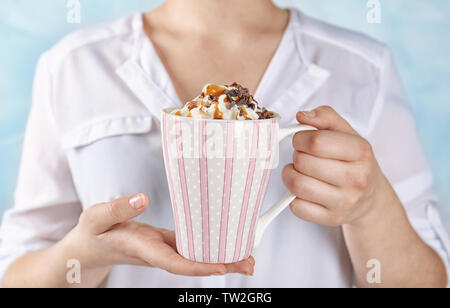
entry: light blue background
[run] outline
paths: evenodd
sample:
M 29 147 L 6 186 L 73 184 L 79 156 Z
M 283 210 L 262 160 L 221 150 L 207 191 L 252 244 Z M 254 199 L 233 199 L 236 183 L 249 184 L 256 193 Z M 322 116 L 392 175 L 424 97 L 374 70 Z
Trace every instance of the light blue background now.
M 400 71 L 407 88 L 418 121 L 421 138 L 435 175 L 437 191 L 441 199 L 440 210 L 445 225 L 450 230 L 450 54 L 450 0 L 381 0 L 382 16 L 381 24 L 369 24 L 366 19 L 367 11 L 366 0 L 280 0 L 276 2 L 283 6 L 296 6 L 309 14 L 339 25 L 361 31 L 389 44 L 394 51 Z M 79 27 L 121 16 L 137 10 L 151 9 L 164 1 L 160 0 L 80 0 L 82 11 L 82 22 L 80 26 L 66 23 L 67 0 L 2 0 L 0 4 L 0 213 L 13 205 L 13 192 L 16 181 L 24 130 L 28 111 L 30 106 L 30 93 L 34 70 L 39 55 L 67 33 Z

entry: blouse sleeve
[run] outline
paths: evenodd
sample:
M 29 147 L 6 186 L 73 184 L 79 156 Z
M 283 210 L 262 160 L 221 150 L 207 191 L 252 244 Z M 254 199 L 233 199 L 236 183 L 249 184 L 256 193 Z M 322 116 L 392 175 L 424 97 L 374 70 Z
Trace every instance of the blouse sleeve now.
M 33 87 L 32 104 L 26 131 L 18 179 L 14 199 L 14 207 L 4 214 L 0 230 L 0 285 L 6 270 L 14 260 L 27 253 L 49 247 L 64 237 L 76 224 L 81 212 L 81 208 L 72 180 L 67 160 L 60 146 L 56 129 L 50 106 L 51 96 L 51 78 L 46 61 L 46 54 L 39 61 L 37 68 Z
M 437 210 L 438 200 L 432 189 L 433 180 L 432 175 L 419 140 L 416 124 L 403 87 L 394 64 L 392 55 L 387 51 L 382 70 L 380 84 L 380 92 L 377 103 L 378 104 L 375 123 L 368 137 L 373 147 L 378 161 L 385 174 L 393 186 L 406 210 L 411 224 L 423 241 L 437 252 L 445 264 L 447 271 L 447 277 L 450 277 L 450 250 L 449 239 L 445 229 L 442 224 Z

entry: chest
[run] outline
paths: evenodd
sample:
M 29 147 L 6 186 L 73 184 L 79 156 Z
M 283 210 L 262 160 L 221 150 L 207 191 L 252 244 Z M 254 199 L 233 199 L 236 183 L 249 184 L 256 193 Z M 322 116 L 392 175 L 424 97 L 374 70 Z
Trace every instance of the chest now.
M 212 38 L 188 37 L 173 37 L 160 35 L 156 33 L 151 33 L 151 40 L 156 51 L 170 78 L 180 100 L 185 102 L 198 95 L 204 84 L 210 83 L 223 84 L 229 84 L 237 82 L 249 88 L 251 93 L 255 93 L 261 80 L 277 50 L 283 32 L 266 35 L 256 35 L 253 39 L 247 38 L 225 40 Z

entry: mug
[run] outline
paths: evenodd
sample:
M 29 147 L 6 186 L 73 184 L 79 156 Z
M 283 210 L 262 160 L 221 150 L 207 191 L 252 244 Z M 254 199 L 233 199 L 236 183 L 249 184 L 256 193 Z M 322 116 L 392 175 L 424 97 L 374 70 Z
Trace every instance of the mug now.
M 274 218 L 280 214 L 296 197 L 288 193 L 260 218 L 260 211 L 272 169 L 278 165 L 279 142 L 288 136 L 304 130 L 316 130 L 312 127 L 304 125 L 280 128 L 280 119 L 278 115 L 270 119 L 241 121 L 237 120 L 219 120 L 183 117 L 172 114 L 173 108 L 162 110 L 162 144 L 166 172 L 174 219 L 177 250 L 180 255 L 193 261 L 205 263 L 231 263 L 240 261 L 249 257 L 254 247 L 258 245 L 266 228 Z

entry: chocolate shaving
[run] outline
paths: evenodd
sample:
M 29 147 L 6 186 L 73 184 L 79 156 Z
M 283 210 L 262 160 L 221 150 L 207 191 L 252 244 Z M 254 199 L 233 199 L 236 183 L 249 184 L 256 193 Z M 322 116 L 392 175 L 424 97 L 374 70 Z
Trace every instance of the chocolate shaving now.
M 227 101 L 229 102 L 226 102 L 226 107 L 229 111 L 230 110 L 235 106 L 235 102 L 231 101 Z
M 236 102 L 236 105 L 241 106 L 248 106 L 252 103 L 253 99 L 253 96 L 249 94 L 249 89 L 243 87 L 235 82 L 231 85 L 226 87 L 232 87 L 233 89 L 225 91 L 224 93 L 228 98 L 230 102 Z
M 274 117 L 274 113 L 270 111 L 269 111 L 265 108 L 263 106 L 262 111 L 258 112 L 257 113 L 259 117 L 259 119 L 269 119 Z

